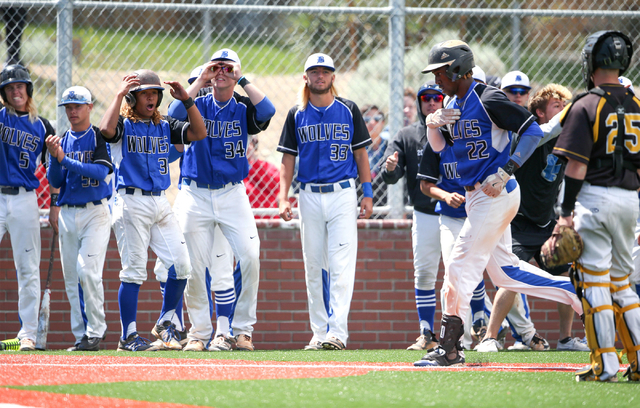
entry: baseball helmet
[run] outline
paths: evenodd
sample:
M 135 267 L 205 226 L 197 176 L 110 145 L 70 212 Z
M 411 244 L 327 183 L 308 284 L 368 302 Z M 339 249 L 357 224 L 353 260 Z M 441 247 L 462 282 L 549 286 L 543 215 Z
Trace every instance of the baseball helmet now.
M 135 95 L 133 93 L 144 90 L 149 89 L 156 89 L 159 91 L 158 96 L 158 101 L 156 107 L 160 106 L 163 96 L 163 90 L 165 89 L 162 85 L 159 76 L 155 72 L 146 69 L 142 69 L 134 72 L 138 77 L 140 81 L 140 85 L 137 86 L 130 89 L 128 94 L 124 97 L 131 108 L 135 107 L 136 101 Z
M 448 67 L 445 73 L 450 80 L 455 81 L 472 70 L 475 65 L 473 54 L 469 46 L 465 42 L 457 40 L 449 40 L 435 45 L 431 50 L 428 57 L 428 66 L 421 73 L 428 73 L 447 65 Z
M 631 41 L 628 36 L 618 31 L 611 31 L 603 30 L 590 35 L 587 39 L 581 55 L 582 59 L 582 72 L 583 80 L 588 89 L 595 87 L 590 77 L 597 68 L 612 69 L 618 69 L 620 76 L 626 71 L 630 64 L 631 58 L 633 54 L 633 46 Z
M 17 64 L 13 64 L 5 67 L 0 74 L 0 95 L 4 101 L 7 101 L 6 94 L 4 89 L 6 85 L 13 83 L 25 83 L 27 87 L 27 94 L 30 99 L 33 94 L 33 84 L 29 73 L 27 69 L 21 65 Z
M 58 106 L 62 106 L 68 104 L 92 104 L 92 96 L 90 92 L 87 88 L 80 86 L 74 86 L 65 90 L 63 93 Z

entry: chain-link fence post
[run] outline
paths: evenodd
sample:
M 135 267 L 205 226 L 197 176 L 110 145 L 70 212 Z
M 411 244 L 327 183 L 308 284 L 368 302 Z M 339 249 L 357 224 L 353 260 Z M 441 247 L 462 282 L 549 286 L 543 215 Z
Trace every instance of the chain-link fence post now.
M 404 62 L 405 40 L 405 0 L 389 0 L 390 7 L 392 8 L 391 16 L 389 20 L 389 43 L 390 61 L 389 84 L 389 130 L 391 137 L 395 136 L 403 125 L 404 89 Z M 404 212 L 404 202 L 405 180 L 403 178 L 395 184 L 388 186 L 388 201 L 390 208 L 388 218 L 395 219 L 403 218 Z
M 521 16 L 514 14 L 511 19 L 511 44 L 510 44 L 512 52 L 511 53 L 512 56 L 511 61 L 511 70 L 519 70 L 520 66 L 520 53 L 521 31 Z M 520 9 L 520 2 L 514 1 L 510 6 L 510 8 L 515 9 Z
M 203 18 L 202 27 L 202 34 L 201 32 L 203 55 L 203 61 L 205 61 L 212 55 L 211 42 L 212 34 L 213 30 L 212 25 L 212 12 L 210 8 L 207 8 L 202 14 L 202 20 Z M 202 3 L 205 4 L 211 4 L 212 0 L 203 0 Z
M 72 71 L 73 57 L 72 50 L 73 28 L 73 0 L 60 0 L 58 4 L 57 19 L 58 23 L 57 28 L 57 69 L 56 92 L 56 101 L 60 100 L 62 94 L 68 87 L 72 86 Z M 61 135 L 70 126 L 63 106 L 56 109 L 56 134 Z

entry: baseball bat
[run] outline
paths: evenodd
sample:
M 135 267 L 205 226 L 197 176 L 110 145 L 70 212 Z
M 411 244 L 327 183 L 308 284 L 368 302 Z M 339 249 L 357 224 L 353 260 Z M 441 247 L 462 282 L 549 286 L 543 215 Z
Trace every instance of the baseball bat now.
M 50 288 L 54 258 L 55 245 L 57 240 L 57 232 L 54 231 L 51 244 L 50 258 L 49 261 L 47 278 L 39 315 L 38 327 L 36 339 L 36 350 L 46 350 L 47 337 L 49 328 L 50 318 L 50 296 L 51 292 Z

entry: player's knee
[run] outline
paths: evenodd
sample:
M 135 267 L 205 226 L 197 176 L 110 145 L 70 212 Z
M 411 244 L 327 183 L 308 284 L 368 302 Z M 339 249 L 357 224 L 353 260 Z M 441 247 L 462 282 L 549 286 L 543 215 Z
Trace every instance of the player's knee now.
M 427 275 L 417 275 L 417 273 L 414 279 L 414 285 L 416 289 L 423 290 L 434 290 L 435 288 L 435 281 L 436 281 L 435 277 Z
M 192 268 L 190 261 L 187 256 L 185 259 L 176 260 L 174 264 L 168 270 L 168 277 L 180 280 L 182 279 L 186 279 L 190 276 Z

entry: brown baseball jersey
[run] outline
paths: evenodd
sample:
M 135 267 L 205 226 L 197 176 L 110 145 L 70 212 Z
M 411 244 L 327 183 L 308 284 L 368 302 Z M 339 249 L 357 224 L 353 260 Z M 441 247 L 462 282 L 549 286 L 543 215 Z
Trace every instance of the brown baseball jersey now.
M 614 107 L 603 98 L 595 94 L 590 93 L 577 99 L 570 108 L 566 110 L 561 120 L 563 128 L 552 154 L 575 160 L 588 165 L 585 181 L 598 186 L 613 186 L 631 190 L 640 189 L 640 178 L 637 173 L 625 168 L 620 176 L 616 178 L 613 166 L 609 165 L 596 166 L 597 158 L 609 162 L 613 159 L 616 144 L 617 130 L 617 115 Z M 640 100 L 634 96 L 632 105 L 625 110 L 625 129 L 623 153 L 623 158 L 626 163 L 640 168 L 640 112 Z M 612 96 L 622 105 L 627 89 L 620 85 L 604 85 L 599 87 Z

